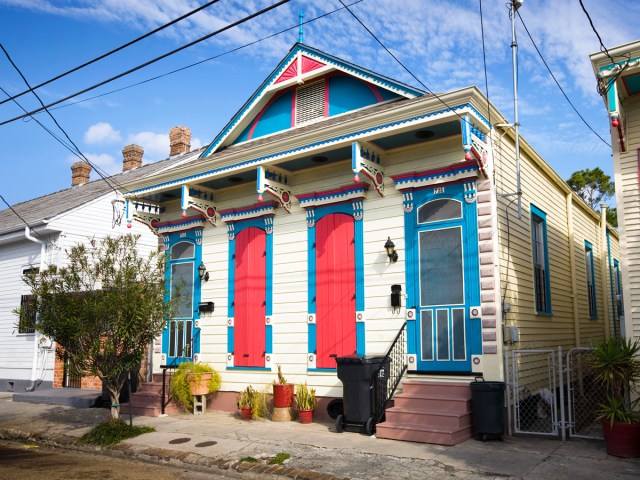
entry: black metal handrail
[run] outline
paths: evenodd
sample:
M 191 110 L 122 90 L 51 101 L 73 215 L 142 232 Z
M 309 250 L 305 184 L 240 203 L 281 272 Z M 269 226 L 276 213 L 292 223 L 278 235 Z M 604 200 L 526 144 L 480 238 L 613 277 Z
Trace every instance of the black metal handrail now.
M 174 357 L 171 363 L 159 366 L 162 370 L 162 383 L 161 406 L 161 414 L 164 415 L 166 407 L 171 401 L 172 397 L 170 394 L 166 396 L 166 375 L 168 370 L 174 370 L 179 366 L 178 359 L 182 357 L 186 349 L 193 357 L 194 345 L 194 340 L 201 334 L 199 329 L 195 336 L 193 336 L 188 344 L 181 347 L 176 357 Z
M 381 420 L 387 407 L 408 367 L 406 360 L 406 321 L 399 331 L 381 364 L 375 372 L 372 379 L 374 396 L 373 394 L 374 407 L 372 411 L 375 418 L 375 423 L 379 423 Z

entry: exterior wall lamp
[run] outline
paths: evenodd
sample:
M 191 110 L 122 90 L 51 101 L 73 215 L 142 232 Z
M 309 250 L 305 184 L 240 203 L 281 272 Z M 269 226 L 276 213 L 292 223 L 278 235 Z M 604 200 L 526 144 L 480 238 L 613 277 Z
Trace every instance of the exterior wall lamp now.
M 205 281 L 205 282 L 209 280 L 209 273 L 206 268 L 206 267 L 203 262 L 201 262 L 198 268 L 199 278 L 200 276 L 201 281 Z
M 391 240 L 389 236 L 388 239 L 385 244 L 384 247 L 391 262 L 394 263 L 398 260 L 398 255 L 395 249 L 395 244 Z

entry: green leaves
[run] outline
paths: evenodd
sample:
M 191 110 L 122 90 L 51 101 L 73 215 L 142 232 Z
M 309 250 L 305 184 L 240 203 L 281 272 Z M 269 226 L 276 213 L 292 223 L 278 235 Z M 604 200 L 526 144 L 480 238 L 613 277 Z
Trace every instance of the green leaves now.
M 609 176 L 604 173 L 600 168 L 596 167 L 595 169 L 585 169 L 574 172 L 566 183 L 583 199 L 594 209 L 601 203 L 612 197 L 615 192 L 615 187 L 614 183 Z
M 164 259 L 154 252 L 145 258 L 138 253 L 138 236 L 127 235 L 99 240 L 93 239 L 86 244 L 78 244 L 67 250 L 68 264 L 62 267 L 50 266 L 42 272 L 26 274 L 23 278 L 32 291 L 32 298 L 38 313 L 36 329 L 60 345 L 72 363 L 82 374 L 100 377 L 113 395 L 119 391 L 129 371 L 139 364 L 149 343 L 160 334 L 172 307 L 164 299 Z

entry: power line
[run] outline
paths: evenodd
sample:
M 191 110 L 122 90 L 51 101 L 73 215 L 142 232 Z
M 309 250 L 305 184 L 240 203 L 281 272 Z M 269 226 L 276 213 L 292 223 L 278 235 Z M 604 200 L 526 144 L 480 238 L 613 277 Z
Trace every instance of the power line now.
M 484 74 L 485 80 L 485 86 L 487 101 L 488 122 L 491 124 L 491 113 L 489 96 L 488 81 L 487 66 L 485 44 L 485 40 L 483 19 L 482 0 L 479 0 L 480 25 L 481 27 L 482 48 L 483 56 Z
M 572 102 L 569 98 L 553 73 L 549 66 L 532 37 L 520 13 L 516 12 L 524 28 L 534 47 L 551 76 L 565 98 L 570 105 L 578 116 L 589 129 L 605 144 L 611 149 L 611 145 L 598 134 L 590 125 L 586 120 L 580 113 Z
M 31 88 L 4 100 L 0 101 L 0 105 L 18 98 L 24 95 L 49 84 L 92 64 L 122 50 L 158 32 L 183 20 L 216 3 L 221 0 L 213 0 L 151 31 L 112 50 L 56 76 Z
M 107 179 L 98 167 L 93 165 L 81 151 L 65 130 L 47 108 L 37 93 L 31 87 L 28 81 L 20 69 L 15 63 L 1 42 L 0 44 L 0 48 L 3 52 L 11 64 L 18 73 L 29 89 L 37 99 L 58 128 L 63 134 L 86 163 L 95 169 L 98 174 L 110 187 L 117 195 L 118 193 L 114 187 Z
M 47 246 L 51 245 L 51 243 L 33 228 L 15 209 L 6 201 L 4 197 L 0 194 L 0 198 L 5 205 L 27 226 L 30 230 L 44 242 L 48 245 Z
M 404 70 L 432 95 L 462 120 L 462 116 L 458 113 L 447 103 L 439 96 L 428 87 L 392 53 L 372 31 L 360 20 L 342 0 L 339 0 L 344 7 L 376 41 Z
M 228 25 L 164 54 L 103 81 L 63 98 L 42 107 L 0 123 L 0 126 L 5 125 L 14 121 L 27 117 L 82 94 L 95 89 L 159 61 L 183 50 L 222 33 L 227 30 L 239 25 L 289 2 L 291 0 L 280 0 L 280 1 L 268 7 L 266 7 L 256 12 Z
M 588 20 L 592 29 L 599 40 L 600 46 L 601 51 L 607 55 L 613 64 L 615 61 L 605 46 L 599 33 L 595 27 L 593 22 L 585 6 L 584 5 L 582 0 L 579 0 L 580 5 Z
M 253 41 L 199 61 L 147 79 L 116 89 L 97 95 L 80 100 L 53 107 L 51 110 L 56 110 L 99 98 L 150 82 L 188 69 L 248 47 L 277 36 L 294 29 L 299 28 L 299 23 L 295 25 L 284 29 L 277 32 Z M 347 7 L 340 7 L 333 10 L 307 20 L 303 22 L 303 25 L 308 24 L 333 14 Z M 357 0 L 347 5 L 350 6 L 360 3 L 365 0 Z

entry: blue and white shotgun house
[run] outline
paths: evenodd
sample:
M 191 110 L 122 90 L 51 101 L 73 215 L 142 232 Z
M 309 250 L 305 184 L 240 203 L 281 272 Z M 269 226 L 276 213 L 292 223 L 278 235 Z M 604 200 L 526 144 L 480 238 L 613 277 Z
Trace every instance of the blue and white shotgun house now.
M 154 369 L 188 360 L 209 363 L 221 373 L 224 384 L 209 408 L 235 410 L 235 395 L 249 384 L 260 390 L 270 387 L 279 364 L 290 383 L 307 382 L 321 397 L 316 415 L 327 417 L 326 403 L 343 395 L 335 358 L 354 354 L 383 356 L 393 349 L 389 375 L 401 379 L 393 407 L 376 429 L 379 437 L 452 444 L 470 437 L 469 384 L 477 376 L 504 382 L 504 345 L 569 348 L 618 331 L 619 312 L 614 303 L 614 271 L 620 264 L 617 233 L 567 186 L 524 139 L 521 143 L 521 209 L 518 213 L 514 136 L 507 120 L 475 86 L 446 93 L 436 97 L 298 42 L 202 153 L 168 170 L 126 184 L 126 220 L 148 225 L 170 256 L 168 296 L 186 286 L 175 317 L 169 320 L 155 350 Z

